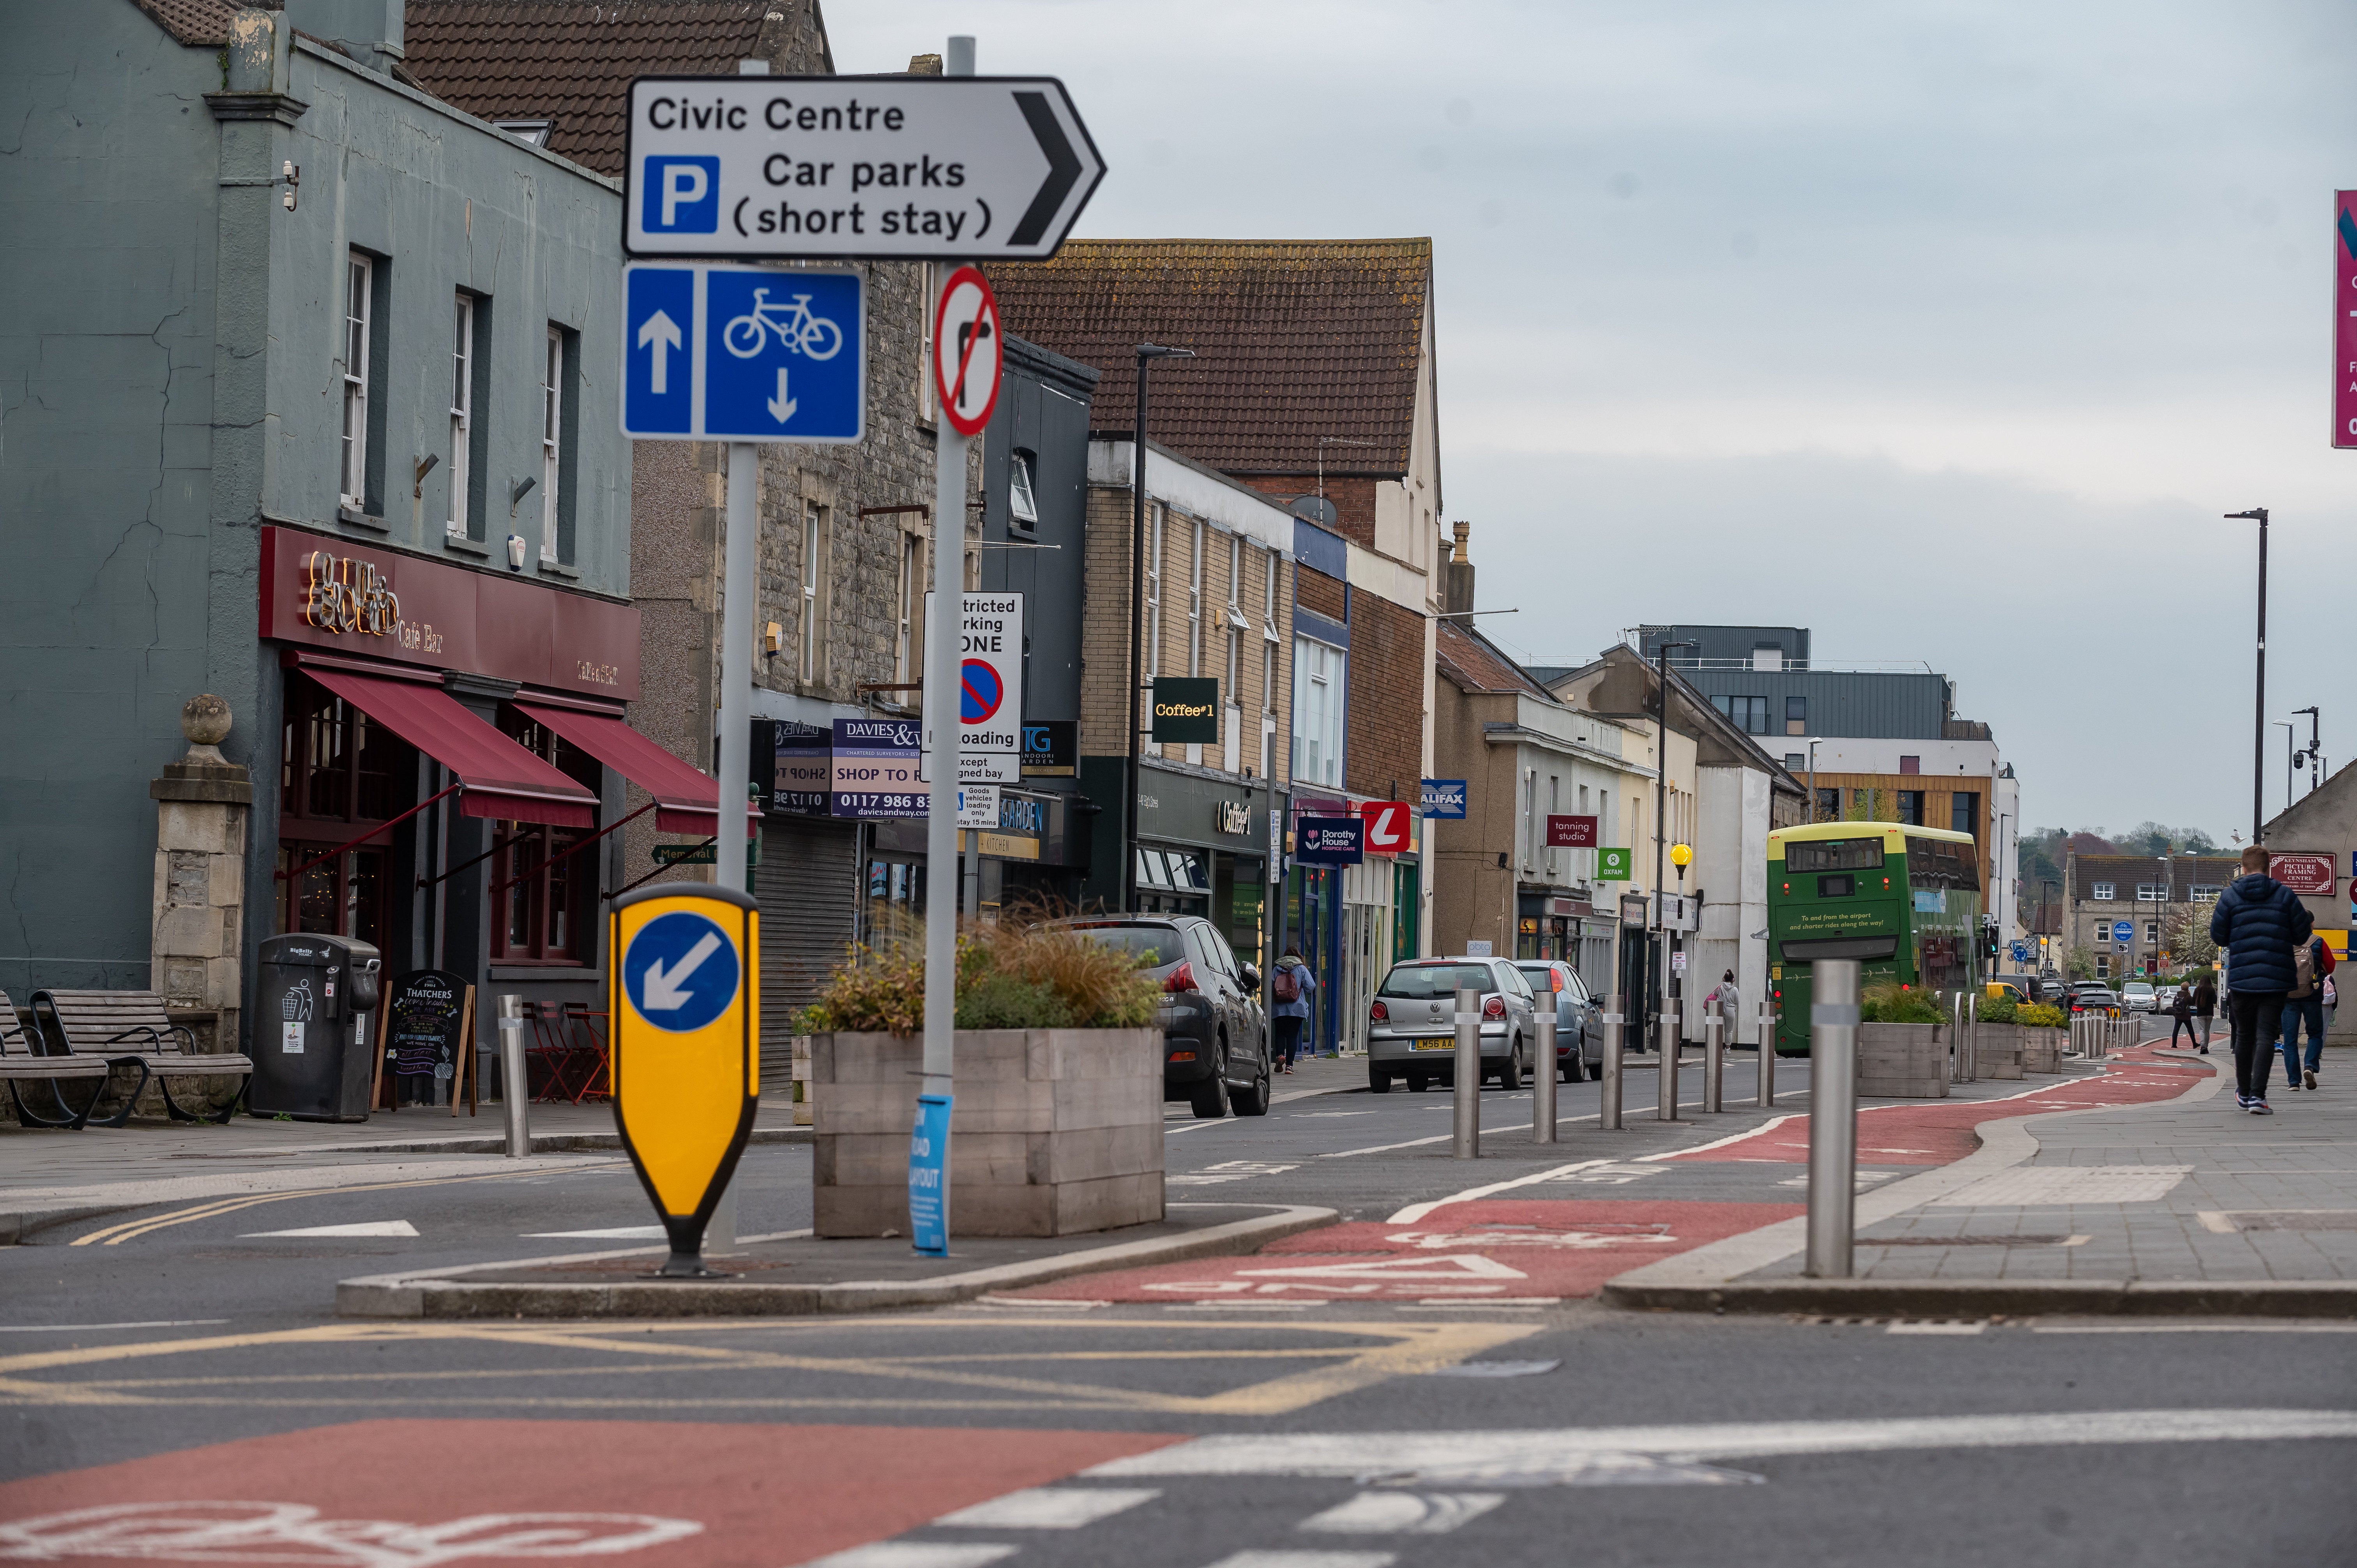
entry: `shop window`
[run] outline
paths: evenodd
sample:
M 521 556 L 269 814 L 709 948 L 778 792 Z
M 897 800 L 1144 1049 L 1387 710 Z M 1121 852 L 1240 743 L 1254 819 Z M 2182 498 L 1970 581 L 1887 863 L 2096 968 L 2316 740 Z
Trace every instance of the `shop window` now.
M 1011 455 L 1009 466 L 1009 516 L 1015 531 L 1027 533 L 1035 532 L 1039 520 L 1034 488 L 1035 456 L 1028 451 L 1017 450 Z
M 596 834 L 596 828 L 576 829 L 514 822 L 494 823 L 499 850 L 490 864 L 499 869 L 489 893 L 492 913 L 491 956 L 496 961 L 586 964 L 594 961 L 597 946 L 594 925 L 598 900 L 598 847 L 578 848 Z M 596 795 L 602 792 L 602 765 L 556 734 L 523 718 L 512 709 L 502 709 L 501 728 L 511 737 Z
M 414 770 L 414 751 L 366 714 L 296 671 L 286 678 L 282 739 L 280 841 L 277 854 L 277 930 L 350 936 L 382 946 L 388 884 L 385 868 L 390 848 L 382 839 L 323 858 L 397 813 L 393 780 Z

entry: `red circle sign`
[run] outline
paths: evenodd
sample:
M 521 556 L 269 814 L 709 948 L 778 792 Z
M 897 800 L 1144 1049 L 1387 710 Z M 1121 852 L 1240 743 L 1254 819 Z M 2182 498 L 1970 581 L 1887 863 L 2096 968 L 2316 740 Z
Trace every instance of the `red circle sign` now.
M 944 414 L 956 431 L 969 436 L 980 434 L 987 424 L 999 391 L 1003 364 L 1003 333 L 995 295 L 980 270 L 965 264 L 951 274 L 937 302 L 932 367 L 938 396 Z

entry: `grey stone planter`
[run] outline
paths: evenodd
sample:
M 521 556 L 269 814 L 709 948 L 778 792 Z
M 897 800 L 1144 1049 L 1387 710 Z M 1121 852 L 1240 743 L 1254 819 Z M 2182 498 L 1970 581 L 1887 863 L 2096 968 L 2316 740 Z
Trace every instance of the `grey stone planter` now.
M 956 1034 L 950 1173 L 951 1234 L 970 1236 L 1056 1236 L 1157 1221 L 1164 1218 L 1163 1036 L 1157 1028 L 1108 1030 L 960 1031 Z M 814 1230 L 821 1237 L 908 1236 L 908 1159 L 922 1055 L 920 1036 L 876 1034 L 813 1035 L 808 1085 L 814 1133 Z
M 1975 1069 L 1977 1077 L 1993 1079 L 2019 1079 L 2023 1077 L 2024 1036 L 2027 1031 L 2019 1024 L 1978 1024 L 1975 1043 Z
M 1949 1029 L 1943 1025 L 1867 1023 L 1858 1026 L 1857 1090 L 1860 1095 L 1900 1098 L 1945 1098 L 1950 1089 Z
M 2061 1056 L 2067 1047 L 2069 1030 L 2062 1028 L 2019 1026 L 2023 1040 L 2022 1065 L 2025 1073 L 2055 1074 L 2061 1072 Z

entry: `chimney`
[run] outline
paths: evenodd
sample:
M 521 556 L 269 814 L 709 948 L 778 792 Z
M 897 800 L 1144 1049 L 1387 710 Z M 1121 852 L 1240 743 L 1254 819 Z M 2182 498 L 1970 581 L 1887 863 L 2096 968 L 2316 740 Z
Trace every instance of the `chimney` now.
M 286 26 L 340 48 L 358 64 L 379 74 L 391 75 L 393 63 L 406 57 L 404 47 L 405 0 L 283 0 Z
M 1475 568 L 1469 560 L 1469 524 L 1462 520 L 1453 523 L 1454 547 L 1445 568 L 1444 587 L 1444 608 L 1450 614 L 1462 615 L 1475 608 Z

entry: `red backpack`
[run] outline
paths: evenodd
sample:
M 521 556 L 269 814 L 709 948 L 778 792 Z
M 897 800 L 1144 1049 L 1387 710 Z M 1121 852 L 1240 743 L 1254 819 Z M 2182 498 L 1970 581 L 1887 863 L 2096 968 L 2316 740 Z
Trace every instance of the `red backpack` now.
M 1293 1003 L 1300 999 L 1300 986 L 1290 967 L 1280 965 L 1276 970 L 1272 982 L 1272 994 L 1278 1003 Z

